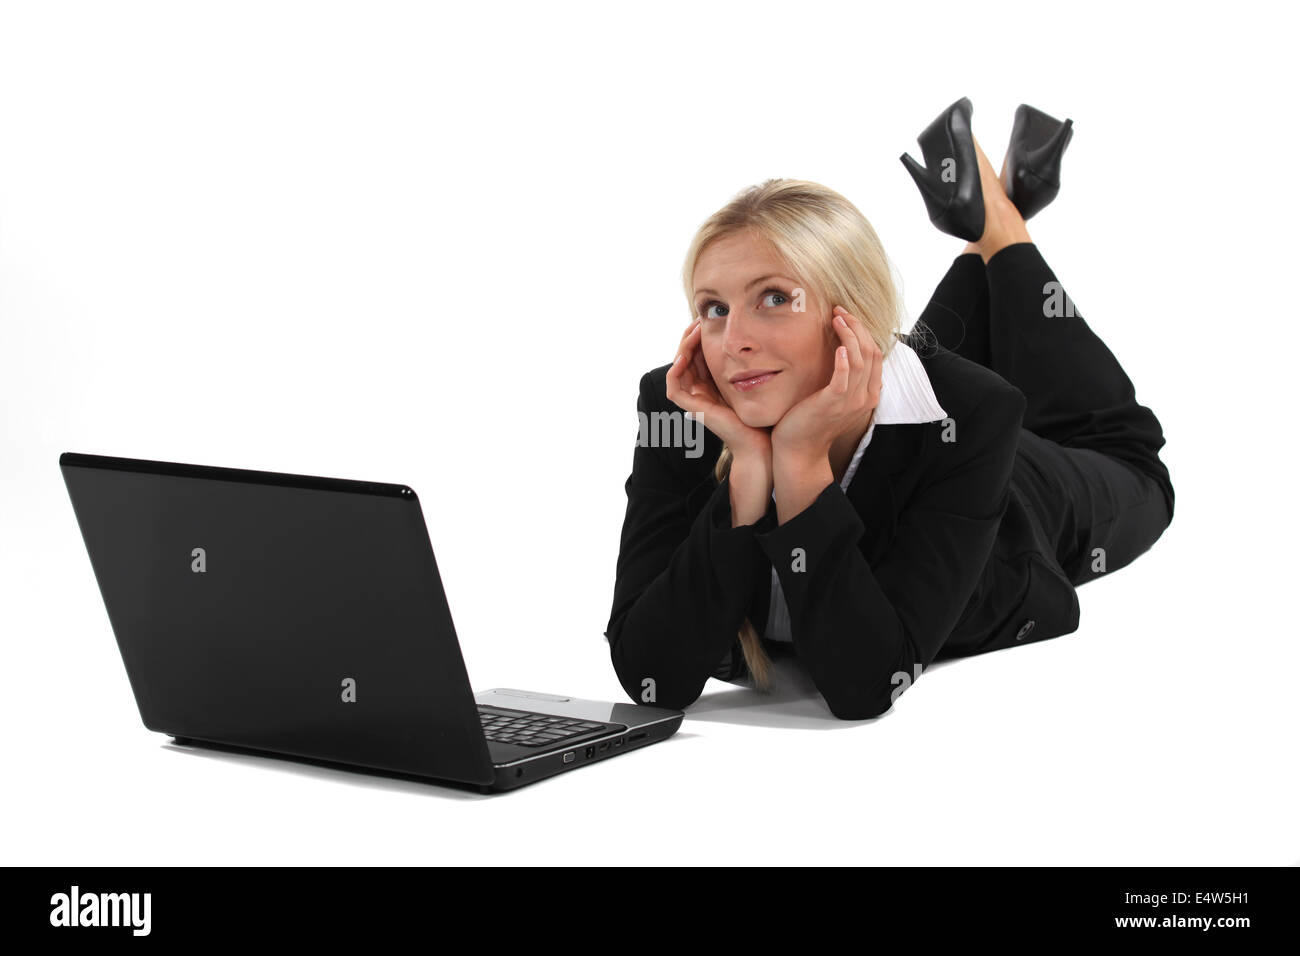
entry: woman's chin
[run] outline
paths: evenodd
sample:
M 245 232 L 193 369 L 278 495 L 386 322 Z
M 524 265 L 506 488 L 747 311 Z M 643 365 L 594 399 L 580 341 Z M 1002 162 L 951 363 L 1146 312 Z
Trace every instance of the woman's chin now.
M 751 428 L 770 428 L 779 422 L 782 415 L 768 411 L 762 408 L 751 408 L 736 409 L 737 416 L 743 424 Z

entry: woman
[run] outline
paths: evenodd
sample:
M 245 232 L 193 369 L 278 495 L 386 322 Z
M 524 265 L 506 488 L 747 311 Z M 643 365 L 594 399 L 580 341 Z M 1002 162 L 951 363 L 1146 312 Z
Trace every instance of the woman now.
M 1070 633 L 1079 626 L 1075 586 L 1128 565 L 1152 545 L 1172 519 L 1174 490 L 1158 452 L 1165 440 L 1153 412 L 1137 403 L 1126 373 L 1073 307 L 1027 232 L 1025 221 L 977 143 L 981 233 L 956 258 L 911 335 L 899 337 L 900 302 L 881 243 L 862 214 L 838 193 L 809 182 L 774 179 L 743 192 L 703 224 L 688 251 L 683 281 L 696 318 L 682 335 L 675 361 L 643 375 L 637 412 L 658 422 L 688 412 L 706 427 L 704 454 L 644 440 L 635 449 L 607 638 L 618 679 L 633 700 L 681 709 L 696 701 L 710 676 L 769 689 L 776 658 L 804 673 L 836 717 L 850 720 L 879 716 L 934 660 L 974 654 Z

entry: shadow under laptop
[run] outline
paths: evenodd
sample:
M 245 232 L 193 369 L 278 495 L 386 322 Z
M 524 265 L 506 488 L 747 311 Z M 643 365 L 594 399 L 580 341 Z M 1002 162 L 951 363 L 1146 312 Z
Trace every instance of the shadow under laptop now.
M 170 741 L 161 745 L 162 749 L 192 757 L 236 763 L 349 785 L 399 793 L 420 794 L 456 800 L 489 799 L 499 794 L 479 792 L 477 786 L 374 768 L 362 768 L 357 765 L 258 751 L 205 741 L 191 740 L 181 744 Z
M 281 754 L 206 741 L 187 739 L 184 744 L 169 740 L 161 745 L 162 749 L 192 757 L 230 762 L 343 784 L 398 793 L 419 794 L 456 800 L 483 800 L 503 796 L 517 791 L 481 792 L 478 785 L 460 783 L 448 780 L 293 755 Z M 525 790 L 534 791 L 554 782 L 570 779 L 571 773 L 563 773 L 529 783 Z M 668 744 L 682 738 L 690 739 L 700 736 L 680 731 L 661 743 Z M 587 768 L 588 775 L 596 768 Z

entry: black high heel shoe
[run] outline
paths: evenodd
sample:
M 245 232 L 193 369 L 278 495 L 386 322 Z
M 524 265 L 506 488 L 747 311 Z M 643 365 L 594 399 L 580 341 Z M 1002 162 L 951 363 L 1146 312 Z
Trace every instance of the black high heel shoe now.
M 1059 191 L 1061 158 L 1072 136 L 1072 120 L 1060 121 L 1027 104 L 1021 104 L 1017 110 L 1001 179 L 1004 190 L 1024 219 L 1028 220 L 1053 201 Z
M 972 103 L 965 96 L 948 108 L 917 137 L 926 163 L 924 168 L 905 152 L 900 158 L 921 191 L 931 221 L 939 230 L 971 242 L 978 241 L 984 232 L 985 212 L 979 167 L 971 130 Z

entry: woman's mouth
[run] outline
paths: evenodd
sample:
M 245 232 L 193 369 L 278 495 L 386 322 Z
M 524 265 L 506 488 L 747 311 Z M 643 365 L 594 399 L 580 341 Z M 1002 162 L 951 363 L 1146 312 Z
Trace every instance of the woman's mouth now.
M 767 383 L 777 375 L 780 371 L 760 370 L 751 373 L 747 372 L 731 380 L 734 387 L 743 392 L 757 388 Z

